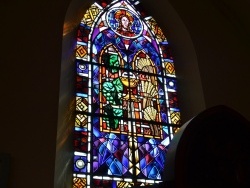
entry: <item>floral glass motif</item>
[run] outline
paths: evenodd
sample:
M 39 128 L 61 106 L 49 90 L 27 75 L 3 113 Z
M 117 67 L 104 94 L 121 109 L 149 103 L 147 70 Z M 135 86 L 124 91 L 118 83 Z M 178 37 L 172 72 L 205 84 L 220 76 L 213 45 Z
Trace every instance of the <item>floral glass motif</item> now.
M 86 12 L 81 22 L 77 33 L 76 58 L 76 109 L 74 143 L 74 169 L 73 188 L 100 188 L 106 187 L 113 188 L 150 185 L 161 182 L 166 152 L 169 144 L 180 123 L 180 115 L 178 103 L 175 72 L 173 58 L 167 40 L 160 28 L 152 17 L 146 17 L 138 1 L 131 0 L 113 1 L 102 0 L 93 4 Z

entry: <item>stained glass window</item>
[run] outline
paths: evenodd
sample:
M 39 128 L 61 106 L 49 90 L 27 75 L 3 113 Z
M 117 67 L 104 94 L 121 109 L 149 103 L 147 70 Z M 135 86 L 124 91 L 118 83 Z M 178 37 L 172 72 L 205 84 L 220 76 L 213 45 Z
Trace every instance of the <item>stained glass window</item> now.
M 145 15 L 140 6 L 139 1 L 127 0 L 107 1 L 103 0 L 93 4 L 86 12 L 79 26 L 77 34 L 76 59 L 77 74 L 76 83 L 76 110 L 74 140 L 74 169 L 73 188 L 89 187 L 94 188 L 108 188 L 131 187 L 138 184 L 142 186 L 161 182 L 166 152 L 174 132 L 180 121 L 180 116 L 176 91 L 176 79 L 173 58 L 166 38 L 154 19 Z

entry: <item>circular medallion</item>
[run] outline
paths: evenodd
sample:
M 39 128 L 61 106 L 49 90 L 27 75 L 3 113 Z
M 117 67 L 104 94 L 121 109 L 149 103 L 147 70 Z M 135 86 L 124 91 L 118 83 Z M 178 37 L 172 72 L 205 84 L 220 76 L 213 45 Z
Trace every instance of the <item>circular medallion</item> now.
M 84 167 L 85 166 L 85 162 L 82 160 L 77 160 L 76 162 L 76 166 L 80 169 Z
M 127 9 L 123 8 L 112 8 L 107 14 L 107 19 L 106 17 L 109 27 L 118 35 L 127 38 L 137 38 L 142 33 L 143 29 L 143 25 L 141 21 L 138 16 L 131 11 Z

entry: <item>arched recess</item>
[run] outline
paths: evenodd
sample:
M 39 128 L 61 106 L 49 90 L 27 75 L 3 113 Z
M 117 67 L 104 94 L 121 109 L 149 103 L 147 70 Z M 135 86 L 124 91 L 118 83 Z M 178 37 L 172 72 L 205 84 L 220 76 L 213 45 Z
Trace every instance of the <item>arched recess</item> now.
M 182 112 L 182 123 L 187 121 L 201 111 L 205 109 L 205 103 L 201 79 L 200 77 L 199 64 L 203 62 L 198 62 L 196 53 L 193 42 L 188 29 L 185 22 L 180 18 L 179 14 L 173 7 L 171 1 L 167 1 L 169 0 L 153 3 L 149 0 L 143 0 L 143 6 L 147 8 L 148 11 L 153 10 L 158 10 L 156 11 L 152 11 L 151 15 L 152 15 L 161 27 L 163 31 L 167 34 L 167 38 L 173 50 L 173 56 L 174 54 L 176 72 L 178 83 L 178 96 L 179 100 L 180 108 Z
M 74 114 L 75 110 L 72 104 L 74 100 L 75 95 L 73 83 L 75 78 L 74 68 L 75 70 L 74 57 L 75 53 L 74 49 L 76 44 L 75 36 L 79 24 L 86 11 L 94 1 L 90 0 L 86 1 L 78 0 L 73 0 L 70 4 L 65 17 L 64 29 L 63 33 L 62 52 L 61 80 L 58 125 L 57 152 L 56 157 L 55 183 L 55 187 L 72 187 L 72 164 L 73 148 L 71 147 L 72 143 L 72 131 L 74 123 L 74 117 L 71 115 Z M 197 70 L 197 61 L 191 38 L 184 24 L 179 17 L 177 12 L 173 9 L 169 3 L 164 1 L 165 2 L 159 2 L 157 6 L 165 5 L 167 14 L 170 18 L 166 19 L 162 19 L 157 15 L 157 11 L 148 11 L 152 16 L 156 18 L 157 22 L 161 24 L 161 28 L 165 31 L 165 26 L 169 27 L 170 32 L 165 32 L 167 33 L 171 33 L 171 38 L 168 34 L 168 38 L 171 43 L 172 48 L 181 58 L 175 58 L 188 63 L 188 67 L 192 67 L 193 70 Z M 179 94 L 179 101 L 182 101 L 183 109 L 189 109 L 190 107 L 194 107 L 191 113 L 182 111 L 182 116 L 189 118 L 204 107 L 203 97 L 200 82 L 200 78 L 198 74 L 190 74 L 190 68 L 187 70 L 185 66 L 175 65 L 178 69 L 177 76 L 183 80 L 184 80 L 183 85 L 185 89 L 185 93 L 192 93 L 194 88 L 196 91 L 196 96 L 189 95 L 185 98 L 185 94 Z M 149 1 L 145 1 L 145 7 L 149 10 L 156 3 L 149 3 Z M 183 92 L 183 88 L 179 88 L 179 93 Z M 183 43 L 185 44 L 185 48 L 183 48 Z M 179 76 L 178 72 L 183 74 Z

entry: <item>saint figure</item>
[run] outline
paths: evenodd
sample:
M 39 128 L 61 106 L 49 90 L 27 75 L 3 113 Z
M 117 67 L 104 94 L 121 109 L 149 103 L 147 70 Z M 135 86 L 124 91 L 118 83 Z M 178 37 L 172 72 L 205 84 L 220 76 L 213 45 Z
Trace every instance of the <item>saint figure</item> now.
M 131 37 L 135 36 L 135 34 L 133 30 L 131 28 L 132 24 L 134 20 L 134 19 L 130 13 L 128 11 L 124 10 L 118 10 L 117 12 L 116 10 L 115 16 L 114 14 L 116 20 L 117 20 L 119 25 L 118 26 L 116 30 L 118 33 L 124 36 Z

